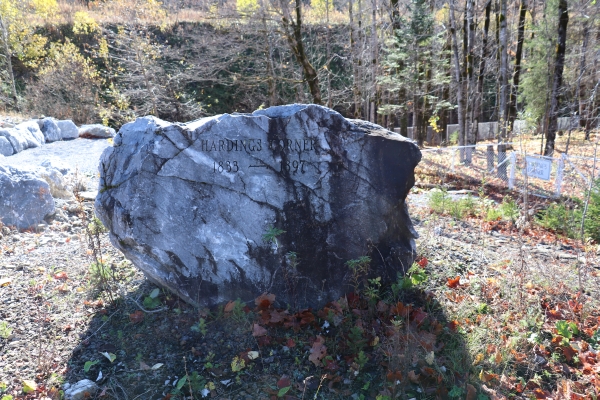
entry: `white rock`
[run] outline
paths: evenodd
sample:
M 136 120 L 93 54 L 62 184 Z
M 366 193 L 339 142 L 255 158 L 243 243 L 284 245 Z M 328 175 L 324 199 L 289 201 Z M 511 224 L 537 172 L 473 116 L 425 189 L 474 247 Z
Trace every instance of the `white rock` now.
M 93 124 L 89 125 L 82 125 L 79 129 L 79 137 L 88 138 L 110 138 L 115 137 L 116 133 L 114 129 L 100 124 Z
M 39 127 L 47 143 L 58 141 L 62 139 L 60 129 L 56 122 L 56 120 L 52 118 L 44 118 L 37 121 Z
M 79 130 L 75 124 L 70 120 L 57 120 L 56 123 L 60 129 L 60 133 L 62 140 L 67 140 L 76 139 L 79 135 Z
M 64 396 L 65 400 L 80 400 L 84 399 L 89 398 L 95 394 L 99 387 L 92 381 L 88 379 L 85 379 L 67 387 L 67 385 L 64 386 Z

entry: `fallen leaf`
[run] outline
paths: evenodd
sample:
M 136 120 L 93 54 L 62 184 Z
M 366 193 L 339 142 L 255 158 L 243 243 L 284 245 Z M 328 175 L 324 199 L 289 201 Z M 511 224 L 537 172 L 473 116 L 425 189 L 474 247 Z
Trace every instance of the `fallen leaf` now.
M 294 340 L 290 338 L 288 338 L 287 342 L 286 340 L 286 345 L 288 348 L 292 348 L 296 346 L 296 344 Z
M 165 364 L 162 363 L 158 363 L 154 364 L 151 368 L 151 370 L 156 370 L 160 368 Z
M 112 363 L 114 362 L 117 356 L 113 353 L 105 352 L 99 352 L 104 356 Z
M 316 366 L 321 366 L 321 361 L 327 353 L 327 349 L 325 345 L 324 346 L 325 340 L 321 335 L 317 335 L 315 342 L 314 342 L 310 351 L 309 360 Z
M 9 285 L 11 282 L 11 278 L 1 278 L 0 281 L 0 287 L 3 287 Z
M 235 306 L 235 301 L 230 301 L 225 305 L 224 310 L 225 311 L 223 312 L 228 313 L 232 312 Z
M 249 351 L 247 354 L 248 359 L 251 360 L 257 359 L 259 356 L 259 352 L 257 351 Z
M 32 380 L 23 380 L 23 386 L 22 391 L 25 393 L 30 393 L 36 390 L 37 388 L 37 384 Z
M 285 376 L 283 376 L 277 383 L 277 388 L 279 389 L 291 386 L 291 383 L 289 378 Z
M 417 263 L 421 268 L 425 268 L 428 264 L 428 259 L 425 257 L 423 257 L 417 261 Z
M 414 383 L 418 383 L 419 379 L 419 375 L 417 374 L 412 370 L 410 372 L 409 370 L 408 376 L 409 380 L 413 382 Z
M 263 294 L 256 298 L 255 300 L 255 304 L 258 308 L 262 309 L 266 309 L 268 308 L 274 303 L 275 299 L 275 295 L 273 294 L 263 293 Z
M 477 391 L 474 386 L 470 385 L 472 384 L 467 384 L 467 391 L 466 400 L 475 400 L 477 397 Z
M 499 375 L 491 373 L 487 373 L 483 370 L 482 369 L 479 375 L 479 379 L 483 382 L 488 382 L 494 379 L 497 379 Z
M 55 279 L 60 280 L 64 280 L 68 279 L 67 273 L 65 271 L 61 271 L 61 272 L 55 274 L 54 277 Z
M 265 336 L 267 335 L 267 330 L 263 327 L 258 324 L 253 324 L 252 332 L 252 336 L 256 337 Z
M 453 289 L 459 287 L 460 285 L 460 276 L 455 277 L 457 278 L 447 278 L 447 285 L 448 287 Z
M 149 370 L 150 368 L 147 364 L 142 361 L 140 361 L 139 364 L 139 369 L 142 370 Z
M 399 371 L 391 372 L 391 371 L 387 373 L 386 378 L 388 381 L 393 382 L 402 381 L 402 373 Z
M 140 310 L 138 310 L 133 313 L 129 315 L 130 321 L 135 324 L 142 322 L 144 319 L 144 313 Z
M 567 361 L 570 362 L 572 359 L 577 353 L 571 346 L 562 346 L 561 349 Z

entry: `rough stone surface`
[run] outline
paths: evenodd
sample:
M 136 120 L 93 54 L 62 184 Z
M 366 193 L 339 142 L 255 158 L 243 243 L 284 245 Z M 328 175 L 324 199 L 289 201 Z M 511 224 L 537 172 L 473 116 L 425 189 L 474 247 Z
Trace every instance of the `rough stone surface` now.
M 57 124 L 56 120 L 47 117 L 39 120 L 37 122 L 41 131 L 42 132 L 47 143 L 58 141 L 62 139 L 60 127 Z
M 72 191 L 60 170 L 57 169 L 50 166 L 48 167 L 40 168 L 38 175 L 42 178 L 48 183 L 52 197 L 62 199 L 71 199 L 75 197 Z
M 13 150 L 13 155 L 27 149 L 42 146 L 45 142 L 43 135 L 39 129 L 37 123 L 30 121 L 18 125 L 14 128 L 0 129 L 0 137 L 4 137 L 10 144 Z
M 249 114 L 222 115 L 185 124 L 171 124 L 148 116 L 124 126 L 114 140 L 114 146 L 105 150 L 100 161 L 100 191 L 96 201 L 97 213 L 110 232 L 111 241 L 152 280 L 169 288 L 194 305 L 210 305 L 237 298 L 249 300 L 266 291 L 276 294 L 279 301 L 300 306 L 321 305 L 351 291 L 350 274 L 346 261 L 363 256 L 371 256 L 371 276 L 390 282 L 411 265 L 415 254 L 414 233 L 404 200 L 414 181 L 413 171 L 422 156 L 414 143 L 373 124 L 344 118 L 334 111 L 316 105 L 290 105 L 270 108 Z
M 45 139 L 44 135 L 35 121 L 31 120 L 19 124 L 14 127 L 21 133 L 27 142 L 27 146 L 26 149 L 39 147 L 45 144 Z
M 54 211 L 54 201 L 51 194 L 49 185 L 46 181 L 29 171 L 24 171 L 13 167 L 5 166 L 0 166 L 0 220 L 4 225 L 15 226 L 19 229 L 26 229 L 36 225 L 43 221 L 45 217 Z
M 14 152 L 13 148 L 11 144 L 7 138 L 3 136 L 0 136 L 0 154 L 4 156 L 11 156 Z
M 55 122 L 60 130 L 61 140 L 68 140 L 75 139 L 79 137 L 79 130 L 73 121 L 69 120 L 59 120 Z
M 64 396 L 65 400 L 81 400 L 85 399 L 90 398 L 95 394 L 99 387 L 92 381 L 88 379 L 84 379 L 72 385 L 70 385 L 64 388 Z
M 88 125 L 82 125 L 79 129 L 79 137 L 86 138 L 110 138 L 115 137 L 116 133 L 114 129 L 100 124 L 92 124 Z

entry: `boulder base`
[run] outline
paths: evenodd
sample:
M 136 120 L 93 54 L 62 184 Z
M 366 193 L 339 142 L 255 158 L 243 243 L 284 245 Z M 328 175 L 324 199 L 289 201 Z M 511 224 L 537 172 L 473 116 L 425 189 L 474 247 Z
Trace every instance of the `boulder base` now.
M 320 306 L 353 290 L 351 272 L 345 262 L 365 256 L 370 256 L 369 277 L 380 277 L 384 283 L 393 281 L 411 265 L 415 256 L 414 233 L 404 200 L 414 181 L 413 172 L 422 155 L 413 142 L 373 124 L 346 119 L 334 111 L 316 105 L 292 105 L 269 108 L 249 114 L 228 114 L 184 124 L 171 124 L 148 116 L 123 126 L 114 140 L 114 147 L 106 148 L 100 163 L 100 192 L 96 200 L 96 212 L 110 232 L 111 241 L 153 281 L 169 288 L 185 300 L 197 306 L 211 305 L 238 298 L 247 301 L 264 292 L 274 293 L 283 305 Z
M 11 167 L 0 166 L 0 222 L 5 225 L 15 226 L 19 229 L 26 229 L 38 224 L 48 215 L 54 212 L 54 208 L 55 204 L 48 183 L 41 178 L 30 172 Z

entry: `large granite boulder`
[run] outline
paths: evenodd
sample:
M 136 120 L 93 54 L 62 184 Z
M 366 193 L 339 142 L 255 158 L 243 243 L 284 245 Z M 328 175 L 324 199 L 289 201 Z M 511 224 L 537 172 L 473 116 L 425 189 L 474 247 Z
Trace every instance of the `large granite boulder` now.
M 19 229 L 26 229 L 36 225 L 43 221 L 45 217 L 53 213 L 55 204 L 51 194 L 50 187 L 46 181 L 30 171 L 21 170 L 13 167 L 0 165 L 0 222 L 5 225 L 15 226 Z
M 10 142 L 6 137 L 2 136 L 0 136 L 0 154 L 3 156 L 11 156 L 14 152 L 13 146 L 12 146 Z
M 16 154 L 24 150 L 41 146 L 45 143 L 45 139 L 37 123 L 33 121 L 28 121 L 17 125 L 12 128 L 0 128 L 0 137 L 4 138 L 2 148 L 5 148 L 2 153 L 4 155 Z M 5 145 L 5 140 L 9 142 L 12 147 L 12 154 L 5 154 L 9 152 Z
M 102 138 L 112 138 L 117 134 L 113 128 L 107 127 L 101 124 L 89 124 L 87 125 L 83 125 L 79 128 L 78 133 L 79 137 L 91 139 Z
M 38 125 L 45 138 L 45 142 L 48 143 L 58 141 L 62 139 L 61 135 L 61 131 L 55 119 L 47 117 L 42 119 L 37 120 Z
M 100 161 L 100 192 L 96 200 L 96 212 L 110 232 L 111 241 L 154 282 L 167 287 L 195 306 L 210 305 L 237 298 L 249 300 L 266 291 L 274 293 L 281 302 L 303 306 L 318 306 L 353 290 L 347 261 L 370 255 L 369 275 L 390 283 L 411 265 L 415 256 L 414 232 L 404 199 L 414 182 L 413 170 L 422 156 L 415 143 L 368 122 L 346 119 L 336 112 L 317 105 L 290 105 L 270 108 L 249 114 L 222 115 L 185 124 L 171 124 L 152 117 L 145 117 L 123 126 L 114 140 L 114 146 L 106 149 Z
M 57 120 L 56 123 L 60 131 L 61 139 L 64 140 L 70 140 L 75 139 L 79 137 L 79 130 L 75 124 L 72 120 Z

